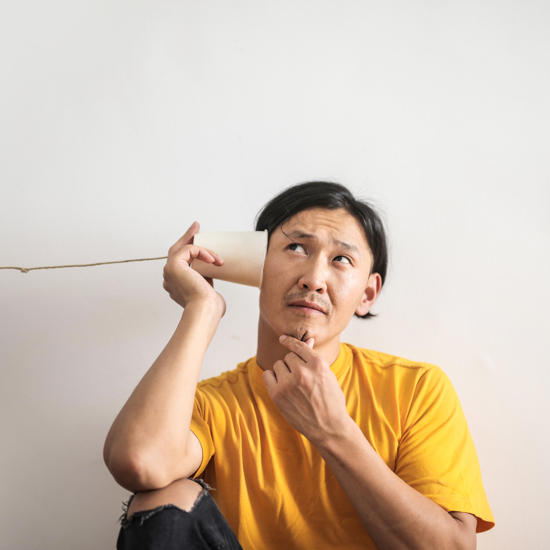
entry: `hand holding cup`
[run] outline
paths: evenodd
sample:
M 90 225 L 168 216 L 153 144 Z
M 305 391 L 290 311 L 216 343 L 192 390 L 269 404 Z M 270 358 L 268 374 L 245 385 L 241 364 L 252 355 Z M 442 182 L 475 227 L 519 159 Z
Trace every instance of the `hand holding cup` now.
M 214 266 L 222 266 L 224 261 L 215 251 L 194 244 L 194 237 L 200 229 L 199 222 L 194 222 L 182 237 L 169 249 L 167 262 L 164 268 L 164 281 L 163 286 L 173 300 L 185 308 L 191 301 L 212 300 L 220 307 L 221 316 L 225 315 L 226 307 L 225 301 L 221 295 L 214 290 L 212 279 L 201 275 L 191 267 L 192 262 L 197 259 L 206 264 L 210 264 Z

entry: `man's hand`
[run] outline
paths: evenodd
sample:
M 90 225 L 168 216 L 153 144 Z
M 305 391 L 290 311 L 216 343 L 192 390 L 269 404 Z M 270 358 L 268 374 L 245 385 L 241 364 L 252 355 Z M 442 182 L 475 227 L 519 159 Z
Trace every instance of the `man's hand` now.
M 272 371 L 266 370 L 262 376 L 270 396 L 288 422 L 315 445 L 347 496 L 377 548 L 396 550 L 473 550 L 476 546 L 475 532 L 477 523 L 475 516 L 466 513 L 454 512 L 450 514 L 437 504 L 408 485 L 393 472 L 375 451 L 346 410 L 345 399 L 337 380 L 329 366 L 313 349 L 313 339 L 302 342 L 288 335 L 280 339 L 281 343 L 291 351 L 284 359 L 276 362 Z
M 291 336 L 280 336 L 280 342 L 291 351 L 283 360 L 276 361 L 272 370 L 266 370 L 262 376 L 268 393 L 287 421 L 315 445 L 319 444 L 325 439 L 341 433 L 351 421 L 346 409 L 345 398 L 336 378 L 330 367 L 313 349 L 314 339 L 310 338 L 305 343 Z
M 218 292 L 214 291 L 212 279 L 204 277 L 190 267 L 193 260 L 196 259 L 219 266 L 223 265 L 223 259 L 213 251 L 193 244 L 194 236 L 200 230 L 199 222 L 194 222 L 187 231 L 169 250 L 167 262 L 164 271 L 164 281 L 163 286 L 173 300 L 185 308 L 191 301 L 206 300 L 212 300 L 218 305 L 222 318 L 226 310 L 225 300 Z

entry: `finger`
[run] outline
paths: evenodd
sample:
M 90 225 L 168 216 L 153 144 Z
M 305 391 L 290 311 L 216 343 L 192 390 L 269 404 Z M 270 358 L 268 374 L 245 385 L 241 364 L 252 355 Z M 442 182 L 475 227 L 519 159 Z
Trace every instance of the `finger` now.
M 188 244 L 193 244 L 194 240 L 194 236 L 200 231 L 200 225 L 198 221 L 194 221 L 185 233 L 169 250 L 169 256 L 175 253 Z
M 284 359 L 284 363 L 290 372 L 293 372 L 300 367 L 305 366 L 305 361 L 294 352 L 289 352 Z
M 202 257 L 198 257 L 199 251 L 203 251 L 209 254 L 213 259 L 213 263 L 217 265 L 223 265 L 224 261 L 222 257 L 217 254 L 217 253 L 210 249 L 193 245 L 189 245 L 188 251 L 192 251 L 192 254 L 198 254 L 193 257 L 202 260 Z
M 277 385 L 277 380 L 276 376 L 273 371 L 269 370 L 267 370 L 262 373 L 262 378 L 268 392 L 275 386 Z
M 217 264 L 215 265 L 223 265 L 225 261 L 224 260 L 221 256 L 212 250 L 207 248 L 204 248 L 207 252 L 217 260 L 215 263 Z
M 312 349 L 313 349 L 314 345 L 314 338 L 309 338 L 305 343 Z
M 297 339 L 291 336 L 286 335 L 282 335 L 279 339 L 281 344 L 291 351 L 292 351 L 306 363 L 315 357 L 315 353 L 310 346 L 309 346 L 304 342 Z
M 291 372 L 292 372 L 290 366 L 285 362 L 287 361 L 279 360 L 274 363 L 273 367 L 273 371 L 279 381 L 282 376 Z
M 194 245 L 188 245 L 177 253 L 169 257 L 163 271 L 164 280 L 170 281 L 173 277 L 177 277 L 178 268 L 185 266 L 185 269 L 191 269 L 193 260 L 197 259 L 209 264 L 220 266 L 224 263 L 223 259 L 211 251 Z M 213 282 L 209 284 L 213 286 Z
M 193 245 L 187 245 L 172 257 L 173 260 L 177 262 L 181 260 L 185 261 L 190 266 L 192 262 L 196 259 L 219 266 L 223 265 L 224 261 L 221 257 L 211 250 Z

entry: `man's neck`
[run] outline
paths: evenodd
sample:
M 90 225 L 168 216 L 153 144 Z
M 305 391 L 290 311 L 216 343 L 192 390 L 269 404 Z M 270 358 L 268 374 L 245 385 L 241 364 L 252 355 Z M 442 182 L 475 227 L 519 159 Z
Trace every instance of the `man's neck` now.
M 290 351 L 279 342 L 279 336 L 266 322 L 260 315 L 258 326 L 258 341 L 256 359 L 259 366 L 264 370 L 272 370 L 274 364 L 279 360 L 284 360 L 284 358 Z M 339 334 L 330 340 L 325 342 L 314 342 L 314 351 L 331 366 L 336 360 L 340 351 L 340 341 Z

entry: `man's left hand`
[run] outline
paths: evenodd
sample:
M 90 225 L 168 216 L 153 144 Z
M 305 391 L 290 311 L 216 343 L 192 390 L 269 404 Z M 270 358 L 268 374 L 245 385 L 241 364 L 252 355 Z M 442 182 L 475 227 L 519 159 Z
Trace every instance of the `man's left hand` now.
M 351 420 L 346 410 L 345 397 L 331 368 L 313 349 L 314 339 L 310 338 L 305 343 L 291 336 L 282 336 L 279 342 L 290 350 L 283 360 L 279 360 L 274 364 L 273 369 L 264 371 L 263 380 L 270 397 L 288 422 L 315 445 L 319 445 L 326 439 L 342 433 Z

